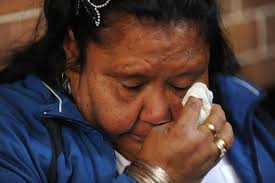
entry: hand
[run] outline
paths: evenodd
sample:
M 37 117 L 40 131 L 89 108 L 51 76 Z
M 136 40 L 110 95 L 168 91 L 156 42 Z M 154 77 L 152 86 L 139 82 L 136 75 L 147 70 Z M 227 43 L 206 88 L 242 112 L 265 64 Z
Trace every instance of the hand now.
M 227 148 L 233 144 L 233 134 L 231 125 L 226 120 L 225 114 L 220 106 L 215 104 L 212 105 L 211 113 L 201 126 L 196 127 L 196 122 L 199 116 L 201 105 L 202 105 L 200 100 L 193 97 L 190 97 L 188 101 L 182 110 L 181 115 L 177 121 L 167 123 L 161 126 L 153 128 L 145 140 L 141 151 L 138 157 L 139 160 L 145 161 L 150 164 L 158 166 L 164 169 L 174 182 L 175 183 L 193 183 L 200 182 L 204 176 L 217 162 L 220 153 L 214 141 L 214 136 L 205 124 L 210 123 L 214 126 L 217 132 L 217 136 L 225 141 Z

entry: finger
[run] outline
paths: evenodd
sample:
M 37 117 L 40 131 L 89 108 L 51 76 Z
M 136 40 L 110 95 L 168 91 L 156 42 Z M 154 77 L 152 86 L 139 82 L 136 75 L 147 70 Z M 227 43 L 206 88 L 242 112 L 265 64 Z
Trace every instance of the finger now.
M 211 143 L 206 143 L 210 140 L 205 141 L 207 142 L 201 147 L 208 150 L 205 150 L 203 155 L 201 156 L 207 157 L 201 166 L 202 170 L 208 171 L 209 170 L 212 168 L 219 162 L 220 158 L 220 151 L 216 144 L 212 141 L 209 142 Z M 229 124 L 231 123 L 225 122 L 223 126 L 220 131 L 217 135 L 217 139 L 218 138 L 222 139 L 225 143 L 225 147 L 227 151 L 233 143 L 234 140 L 232 126 Z
M 213 168 L 214 168 L 219 161 L 220 160 L 219 157 L 219 153 L 215 144 L 213 142 L 211 143 L 210 143 L 208 148 L 210 149 L 209 152 L 208 156 L 205 157 L 207 157 L 203 163 L 202 162 L 201 168 L 202 172 L 203 172 L 205 173 L 201 175 L 205 175 Z
M 233 144 L 234 140 L 234 136 L 232 127 L 230 123 L 228 122 L 226 122 L 220 131 L 217 135 L 217 138 L 223 139 L 226 144 L 226 149 L 227 149 Z
M 202 176 L 209 172 L 209 170 L 213 168 L 216 164 L 219 157 L 219 153 L 217 149 L 217 147 L 213 142 L 212 138 L 205 138 L 199 149 L 197 149 L 196 153 L 193 153 L 197 155 L 196 159 L 199 159 L 198 164 L 197 166 L 200 167 L 201 176 Z
M 206 136 L 212 136 L 213 139 L 217 132 L 219 132 L 226 122 L 226 119 L 225 114 L 223 110 L 220 105 L 214 104 L 213 103 L 210 114 L 202 125 L 200 125 L 198 129 L 202 131 Z
M 196 127 L 196 121 L 197 121 L 199 117 L 202 104 L 202 102 L 200 99 L 190 96 L 186 104 L 184 106 L 180 114 L 180 116 L 176 122 L 176 126 L 181 126 Z
M 227 151 L 233 143 L 234 139 L 234 137 L 232 127 L 228 122 L 226 122 L 219 133 L 218 132 L 216 139 L 214 140 L 220 139 L 224 142 L 224 144 L 223 146 L 225 149 Z M 220 154 L 221 156 L 221 149 L 219 149 L 217 144 L 213 140 L 212 146 L 213 151 L 212 154 L 214 154 L 214 159 L 211 159 L 212 163 L 215 164 L 221 159 Z

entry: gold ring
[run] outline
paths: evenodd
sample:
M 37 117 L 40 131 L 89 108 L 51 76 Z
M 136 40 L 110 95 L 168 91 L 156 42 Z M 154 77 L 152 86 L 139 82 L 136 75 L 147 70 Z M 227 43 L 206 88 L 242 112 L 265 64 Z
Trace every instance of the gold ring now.
M 216 138 L 214 141 L 215 145 L 216 145 L 220 152 L 219 156 L 220 160 L 225 154 L 227 150 L 226 149 L 226 144 L 224 140 L 220 138 Z
M 207 127 L 211 132 L 214 136 L 215 138 L 216 136 L 216 130 L 213 124 L 206 124 Z

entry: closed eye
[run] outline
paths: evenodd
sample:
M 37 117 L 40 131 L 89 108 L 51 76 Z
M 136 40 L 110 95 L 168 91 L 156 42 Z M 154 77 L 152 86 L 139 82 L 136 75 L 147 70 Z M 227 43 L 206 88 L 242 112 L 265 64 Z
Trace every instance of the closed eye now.
M 123 87 L 128 90 L 133 91 L 138 91 L 143 88 L 144 84 L 122 84 Z
M 185 90 L 189 88 L 186 86 L 182 86 L 171 84 L 170 86 L 177 90 Z
M 172 87 L 176 90 L 183 90 L 187 88 L 183 87 L 180 87 L 174 86 Z
M 183 92 L 186 92 L 189 88 L 191 86 L 183 86 L 175 85 L 171 84 L 170 86 L 174 92 L 181 92 L 179 93 Z

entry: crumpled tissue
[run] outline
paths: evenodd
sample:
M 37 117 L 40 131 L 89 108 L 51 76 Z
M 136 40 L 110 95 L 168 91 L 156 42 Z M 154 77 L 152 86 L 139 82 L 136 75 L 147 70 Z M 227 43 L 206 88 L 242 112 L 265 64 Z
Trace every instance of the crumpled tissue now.
M 189 97 L 192 96 L 198 98 L 202 100 L 202 106 L 199 117 L 196 123 L 197 127 L 202 124 L 205 119 L 207 118 L 210 113 L 211 107 L 213 100 L 213 95 L 212 91 L 210 91 L 204 83 L 200 82 L 197 82 L 192 85 L 192 86 L 187 92 L 182 101 L 183 106 L 185 105 Z

